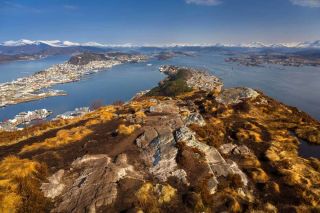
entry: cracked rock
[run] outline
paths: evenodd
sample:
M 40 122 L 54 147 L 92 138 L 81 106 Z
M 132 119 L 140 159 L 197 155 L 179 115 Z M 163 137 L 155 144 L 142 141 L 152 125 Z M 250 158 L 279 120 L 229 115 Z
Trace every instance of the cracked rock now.
M 127 163 L 127 159 L 126 155 L 122 154 L 118 156 L 115 162 L 112 162 L 111 158 L 103 154 L 98 155 L 86 155 L 77 159 L 73 162 L 69 171 L 63 173 L 59 171 L 49 179 L 51 186 L 46 183 L 42 185 L 42 189 L 47 197 L 52 197 L 54 194 L 60 200 L 52 211 L 53 212 L 96 212 L 99 207 L 111 205 L 117 197 L 117 182 L 122 179 L 129 176 L 135 178 L 139 178 L 141 175 L 134 171 L 133 167 Z M 63 190 L 59 191 L 59 193 L 52 193 L 54 186 L 61 184 L 65 186 Z

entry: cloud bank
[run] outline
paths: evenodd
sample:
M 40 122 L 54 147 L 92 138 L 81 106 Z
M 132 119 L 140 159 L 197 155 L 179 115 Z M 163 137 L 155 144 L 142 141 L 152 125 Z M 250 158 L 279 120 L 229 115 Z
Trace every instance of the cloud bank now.
M 191 4 L 204 5 L 208 6 L 212 6 L 220 4 L 222 2 L 219 0 L 185 0 L 186 3 Z
M 307 7 L 311 7 L 313 8 L 317 7 L 320 7 L 320 0 L 289 0 L 295 5 Z

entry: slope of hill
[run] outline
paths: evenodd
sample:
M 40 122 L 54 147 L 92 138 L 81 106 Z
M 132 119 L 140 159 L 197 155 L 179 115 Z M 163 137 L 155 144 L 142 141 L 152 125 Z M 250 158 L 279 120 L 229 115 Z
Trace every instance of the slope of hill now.
M 124 105 L 114 105 L 102 107 L 84 116 L 66 120 L 56 120 L 17 132 L 0 132 L 0 210 L 6 209 L 10 212 L 71 212 L 236 212 L 245 211 L 278 212 L 314 212 L 319 211 L 320 193 L 318 184 L 320 180 L 320 162 L 318 157 L 305 158 L 299 155 L 299 142 L 302 139 L 315 144 L 320 144 L 320 123 L 297 109 L 278 102 L 266 96 L 261 92 L 248 88 L 235 88 L 223 89 L 221 81 L 215 77 L 193 69 L 166 66 L 161 69 L 170 76 L 163 81 L 155 91 L 146 95 L 139 95 Z M 167 85 L 179 80 L 187 90 L 179 88 L 179 84 L 169 89 Z

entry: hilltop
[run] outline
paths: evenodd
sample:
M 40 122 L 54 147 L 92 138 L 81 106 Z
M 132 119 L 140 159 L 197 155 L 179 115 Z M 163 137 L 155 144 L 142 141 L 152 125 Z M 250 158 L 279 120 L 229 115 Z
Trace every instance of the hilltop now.
M 303 112 L 293 107 L 287 106 L 265 95 L 260 91 L 244 87 L 224 88 L 222 80 L 206 72 L 186 67 L 164 66 L 160 70 L 169 76 L 148 92 L 141 93 L 125 104 L 120 103 L 102 107 L 83 116 L 67 120 L 61 119 L 34 126 L 15 132 L 0 132 L 0 209 L 10 212 L 192 212 L 243 212 L 247 211 L 274 212 L 319 212 L 320 198 L 320 159 L 315 157 L 304 157 L 299 154 L 299 145 L 303 139 L 312 145 L 320 144 L 320 123 Z

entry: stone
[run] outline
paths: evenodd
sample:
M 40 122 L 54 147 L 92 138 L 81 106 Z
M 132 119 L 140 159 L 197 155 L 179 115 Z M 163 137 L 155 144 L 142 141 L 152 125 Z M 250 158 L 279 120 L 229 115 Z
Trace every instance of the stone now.
M 186 178 L 187 175 L 185 171 L 181 169 L 178 169 L 176 158 L 178 150 L 175 146 L 176 142 L 173 136 L 173 130 L 168 126 L 157 126 L 155 127 L 146 127 L 144 134 L 136 139 L 137 146 L 141 148 L 141 157 L 149 168 L 149 172 L 157 179 L 162 182 L 166 182 L 169 177 L 176 177 L 183 183 L 187 185 L 189 184 Z M 143 144 L 143 146 L 140 145 Z
M 219 103 L 226 105 L 232 105 L 240 103 L 244 100 L 250 99 L 254 99 L 259 96 L 259 93 L 254 90 L 250 88 L 242 87 L 236 87 L 238 88 L 233 88 L 225 89 L 216 97 L 216 101 Z
M 239 155 L 244 156 L 249 155 L 253 155 L 252 151 L 246 146 L 245 145 L 241 145 L 239 146 L 235 144 L 231 143 L 226 143 L 228 144 L 224 144 L 219 147 L 219 151 L 224 154 L 227 155 L 233 154 L 234 155 Z
M 226 161 L 221 155 L 218 150 L 212 147 L 200 142 L 196 138 L 195 133 L 189 128 L 185 126 L 176 131 L 175 136 L 177 143 L 182 143 L 191 148 L 196 149 L 201 152 L 202 152 L 205 157 L 209 171 L 212 176 L 212 178 L 208 180 L 208 190 L 211 194 L 215 193 L 219 182 L 216 179 L 222 176 L 226 177 L 230 174 L 238 174 L 241 178 L 244 185 L 247 186 L 248 182 L 246 175 L 243 173 L 236 163 L 230 160 Z
M 150 112 L 153 113 L 162 113 L 175 114 L 179 113 L 179 109 L 175 104 L 174 102 L 169 100 L 170 101 L 164 101 L 154 106 L 151 106 L 149 109 Z
M 60 170 L 54 174 L 50 177 L 48 179 L 49 182 L 48 183 L 44 183 L 42 184 L 41 189 L 43 192 L 45 197 L 52 198 L 52 199 L 60 195 L 62 192 L 65 186 L 62 182 L 62 180 L 61 180 L 63 176 L 65 171 L 64 170 Z
M 185 124 L 188 125 L 192 124 L 196 124 L 200 126 L 205 126 L 206 124 L 205 120 L 204 119 L 201 114 L 197 113 L 192 113 L 188 116 L 187 117 L 185 121 Z
M 232 153 L 232 152 L 237 146 L 236 144 L 228 143 L 226 144 L 224 144 L 219 147 L 219 151 L 224 154 L 227 155 L 231 153 Z
M 147 126 L 143 128 L 144 132 L 143 134 L 136 139 L 136 143 L 138 147 L 142 148 L 146 148 L 148 146 L 149 142 L 156 138 L 158 135 L 157 131 L 152 127 L 148 126 Z
M 133 166 L 128 164 L 126 155 L 122 154 L 116 157 L 115 163 L 111 161 L 111 158 L 103 154 L 98 155 L 86 155 L 77 159 L 72 163 L 69 171 L 63 172 L 59 171 L 50 178 L 52 183 L 59 177 L 57 182 L 60 184 L 64 184 L 64 188 L 57 194 L 47 192 L 53 192 L 52 187 L 55 187 L 54 183 L 51 186 L 43 184 L 42 188 L 46 197 L 58 197 L 61 201 L 53 208 L 52 212 L 69 212 L 71 209 L 75 212 L 96 212 L 99 207 L 111 205 L 116 200 L 118 192 L 117 187 L 117 182 L 126 177 L 134 178 L 138 179 L 142 178 L 141 175 L 134 171 Z

